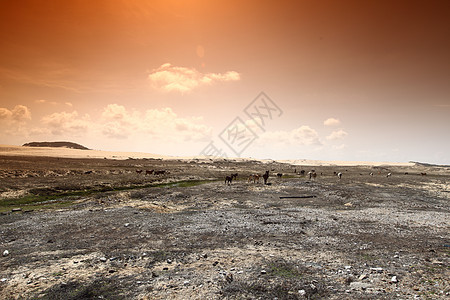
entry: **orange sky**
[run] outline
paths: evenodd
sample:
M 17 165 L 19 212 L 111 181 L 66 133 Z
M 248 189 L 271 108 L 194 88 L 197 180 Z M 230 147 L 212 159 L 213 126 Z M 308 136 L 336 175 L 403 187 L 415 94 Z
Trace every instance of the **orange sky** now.
M 231 157 L 237 154 L 218 136 L 237 117 L 248 122 L 244 109 L 262 90 L 282 109 L 282 115 L 270 120 L 263 129 L 255 128 L 257 139 L 239 155 L 263 158 L 293 158 L 404 161 L 415 160 L 449 164 L 450 96 L 450 2 L 441 1 L 113 1 L 36 0 L 32 1 L 1 1 L 0 9 L 0 144 L 18 144 L 38 140 L 71 140 L 95 149 L 152 152 L 175 155 L 197 155 L 211 140 Z M 333 117 L 337 122 L 324 122 Z

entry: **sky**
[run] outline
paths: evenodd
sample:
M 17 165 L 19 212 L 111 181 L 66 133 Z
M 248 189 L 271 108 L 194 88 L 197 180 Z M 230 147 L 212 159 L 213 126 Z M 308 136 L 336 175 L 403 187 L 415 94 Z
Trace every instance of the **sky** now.
M 180 156 L 206 155 L 229 157 L 404 162 L 415 161 L 450 165 L 450 14 L 450 1 L 320 1 L 253 1 L 219 0 L 215 1 L 81 0 L 26 0 L 14 1 L 2 0 L 0 4 L 0 144 L 19 145 L 33 141 L 72 141 L 96 150 L 131 151 Z

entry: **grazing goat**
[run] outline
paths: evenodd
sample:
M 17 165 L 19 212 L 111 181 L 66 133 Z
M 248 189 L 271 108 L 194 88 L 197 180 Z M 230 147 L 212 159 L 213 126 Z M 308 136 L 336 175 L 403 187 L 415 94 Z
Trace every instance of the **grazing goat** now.
M 154 173 L 154 170 L 146 170 L 145 175 L 150 175 Z
M 393 174 L 390 173 L 388 173 L 386 177 L 389 177 Z
M 300 173 L 301 175 L 305 175 L 305 170 L 301 170 Z
M 313 180 L 317 177 L 317 173 L 313 170 L 309 172 L 308 171 L 309 179 L 313 179 Z
M 269 177 L 269 171 L 267 170 L 263 176 L 264 182 L 264 184 L 267 184 L 267 181 Z
M 281 178 L 283 174 L 281 173 L 277 173 L 277 177 L 280 178 Z
M 236 179 L 238 175 L 236 172 L 235 174 L 231 174 L 231 176 L 226 176 L 225 180 L 225 184 L 231 185 L 233 179 Z
M 259 183 L 260 175 L 258 174 L 251 174 L 248 179 L 248 181 L 249 183 L 253 181 L 253 183 Z
M 157 175 L 162 175 L 166 174 L 166 171 L 164 170 L 160 170 L 158 171 L 154 171 L 154 173 L 152 174 Z
M 339 179 L 341 179 L 343 174 L 342 174 L 340 171 L 337 175 Z
M 426 176 L 428 174 L 426 173 L 421 173 L 421 176 Z
M 374 175 L 372 171 L 370 174 L 370 176 L 373 176 Z
M 144 171 L 142 170 L 136 170 L 137 175 L 138 174 L 140 174 Z

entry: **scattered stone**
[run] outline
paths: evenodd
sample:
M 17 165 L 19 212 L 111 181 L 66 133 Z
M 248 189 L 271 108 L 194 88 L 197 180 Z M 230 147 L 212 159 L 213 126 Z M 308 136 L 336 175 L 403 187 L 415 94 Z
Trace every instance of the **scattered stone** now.
M 354 290 L 366 290 L 367 288 L 371 287 L 371 284 L 367 283 L 359 282 L 351 282 L 350 284 L 350 288 Z
M 379 267 L 374 267 L 370 268 L 370 270 L 375 272 L 380 273 L 383 271 L 383 268 Z
M 367 275 L 365 274 L 363 274 L 359 276 L 358 280 L 361 281 L 367 278 Z
M 106 262 L 107 260 L 107 258 L 105 257 L 101 257 L 99 260 L 102 262 Z
M 2 253 L 3 257 L 5 257 L 9 256 L 9 251 L 8 250 L 4 250 L 3 255 Z

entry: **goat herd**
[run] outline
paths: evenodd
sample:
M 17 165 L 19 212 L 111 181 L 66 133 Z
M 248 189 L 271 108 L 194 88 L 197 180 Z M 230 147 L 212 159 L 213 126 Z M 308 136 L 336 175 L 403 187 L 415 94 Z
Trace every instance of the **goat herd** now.
M 260 181 L 261 176 L 264 180 L 264 184 L 269 185 L 268 181 L 269 175 L 269 171 L 267 170 L 263 175 L 257 174 L 253 174 L 249 175 L 247 183 L 259 183 Z M 305 175 L 309 176 L 310 181 L 311 180 L 315 180 L 317 176 L 317 174 L 315 170 L 311 170 L 307 174 L 305 170 L 301 170 L 301 171 L 297 173 L 296 169 L 294 172 L 295 174 L 305 176 Z M 234 173 L 236 174 L 231 174 L 230 176 L 226 176 L 225 180 L 225 184 L 231 185 L 232 181 L 237 179 L 238 173 Z M 338 177 L 339 180 L 342 179 L 343 173 L 341 172 L 333 172 L 333 175 Z M 276 175 L 278 179 L 282 178 L 283 174 L 281 173 L 277 173 Z M 392 172 L 390 172 L 386 174 L 388 178 L 392 176 Z M 426 173 L 420 173 L 421 176 L 425 176 L 428 174 Z M 373 176 L 375 176 L 374 175 L 373 171 L 368 175 Z M 405 176 L 406 175 L 410 174 L 407 172 L 405 172 Z M 383 173 L 379 172 L 379 176 Z M 364 175 L 360 173 L 359 175 Z M 320 174 L 323 175 L 323 173 Z
M 145 173 L 143 172 L 144 170 L 136 170 L 137 175 L 138 174 L 142 174 L 142 173 L 146 175 L 164 175 L 169 173 L 168 171 L 164 170 L 145 170 Z

